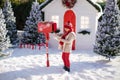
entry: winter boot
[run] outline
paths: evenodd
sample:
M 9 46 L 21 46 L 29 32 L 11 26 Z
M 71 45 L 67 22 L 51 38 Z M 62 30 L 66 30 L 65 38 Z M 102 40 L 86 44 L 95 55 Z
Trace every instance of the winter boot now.
M 66 72 L 67 67 L 65 66 L 63 68 Z
M 70 68 L 66 67 L 66 71 L 70 72 Z
M 70 68 L 69 68 L 65 66 L 62 68 L 66 71 L 70 72 Z

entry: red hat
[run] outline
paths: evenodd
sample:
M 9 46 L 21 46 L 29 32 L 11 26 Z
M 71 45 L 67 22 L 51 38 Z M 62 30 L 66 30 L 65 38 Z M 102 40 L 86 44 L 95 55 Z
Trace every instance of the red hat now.
M 64 28 L 66 28 L 70 29 L 72 27 L 68 25 L 64 25 Z
M 72 25 L 68 24 L 64 25 L 64 28 L 72 29 Z

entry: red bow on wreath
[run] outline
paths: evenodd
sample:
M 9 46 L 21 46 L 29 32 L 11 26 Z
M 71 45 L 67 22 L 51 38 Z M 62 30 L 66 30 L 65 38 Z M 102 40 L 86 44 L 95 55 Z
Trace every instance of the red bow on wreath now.
M 67 7 L 68 8 L 72 8 L 75 4 L 77 1 L 78 0 L 62 0 L 63 5 Z

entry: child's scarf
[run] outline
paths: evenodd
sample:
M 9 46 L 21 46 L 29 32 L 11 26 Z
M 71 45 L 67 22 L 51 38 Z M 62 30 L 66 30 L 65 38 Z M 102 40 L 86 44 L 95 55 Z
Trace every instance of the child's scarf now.
M 69 29 L 69 31 L 64 33 L 61 38 L 61 39 L 65 39 L 67 35 L 71 32 L 72 32 L 72 30 L 71 26 L 65 25 L 64 27 Z M 64 42 L 60 41 L 59 43 L 62 47 L 63 46 Z

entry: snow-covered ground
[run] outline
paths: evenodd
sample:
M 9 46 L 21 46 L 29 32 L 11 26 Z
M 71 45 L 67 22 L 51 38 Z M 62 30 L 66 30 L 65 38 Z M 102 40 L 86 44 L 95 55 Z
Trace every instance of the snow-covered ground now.
M 21 48 L 15 48 L 13 53 L 12 56 L 8 57 L 9 58 L 0 59 L 0 80 L 120 80 L 120 56 L 117 57 L 112 59 L 109 61 L 103 57 L 96 54 L 91 51 L 73 51 L 70 56 L 71 66 L 71 71 L 70 73 L 66 72 L 62 69 L 63 65 L 63 63 L 61 57 L 61 51 L 56 50 L 52 49 L 49 49 L 49 53 L 50 67 L 46 67 L 46 51 L 43 47 L 41 50 L 36 49 L 34 50 L 24 48 L 20 49 Z

